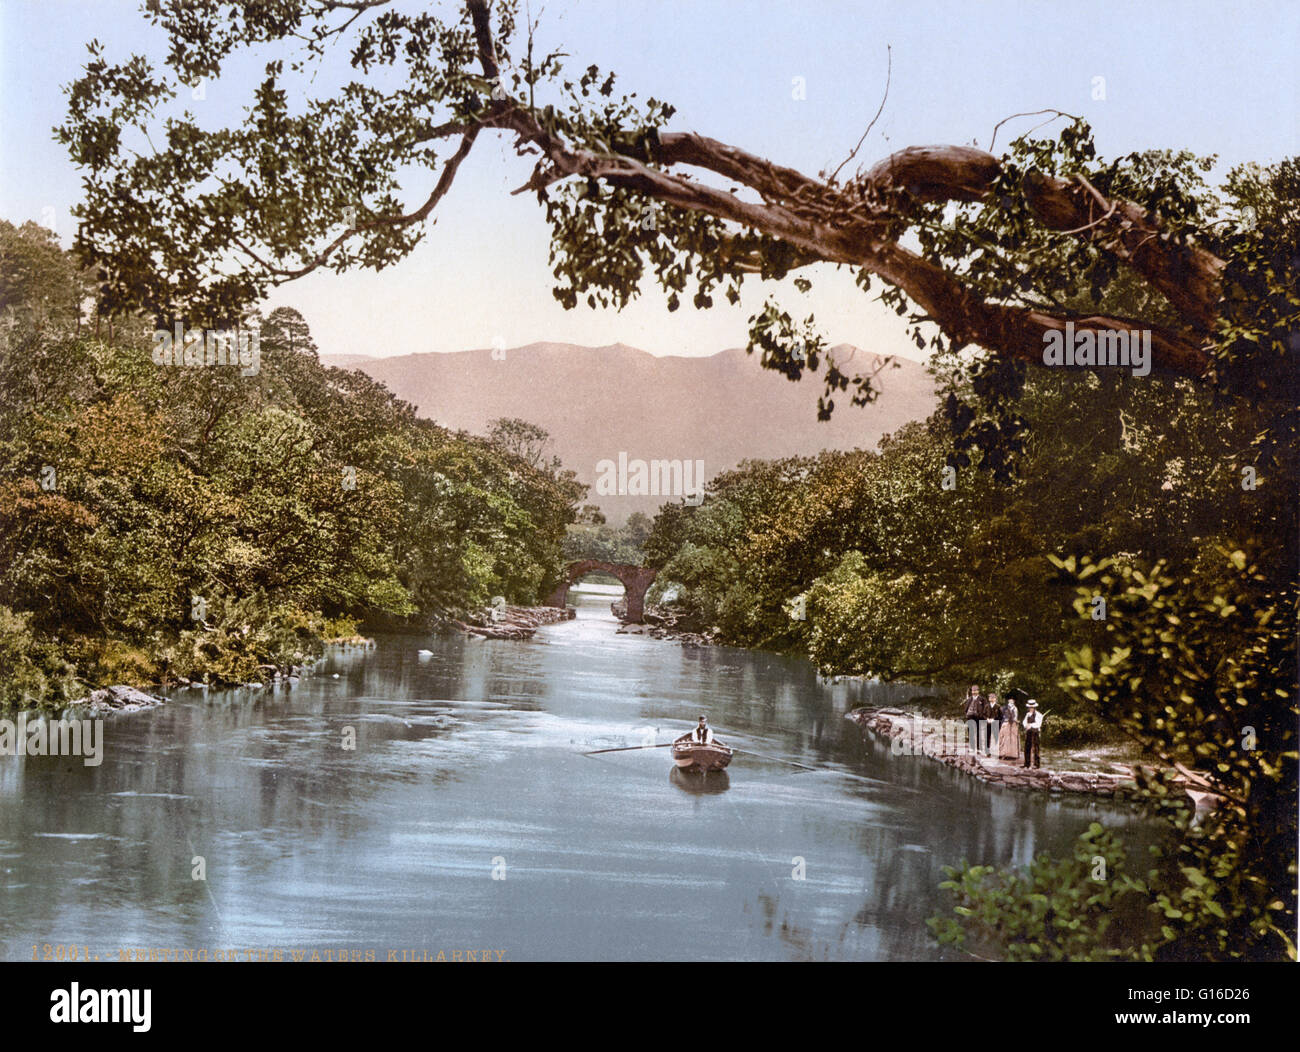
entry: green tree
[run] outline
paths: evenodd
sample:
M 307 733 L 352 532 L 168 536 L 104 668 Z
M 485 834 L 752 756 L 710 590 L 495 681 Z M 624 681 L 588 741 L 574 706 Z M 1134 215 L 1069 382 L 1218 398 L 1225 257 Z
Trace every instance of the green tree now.
M 20 313 L 29 323 L 46 323 L 52 321 L 77 326 L 80 320 L 82 299 L 90 293 L 90 287 L 73 258 L 63 252 L 53 232 L 30 221 L 19 227 L 0 219 L 0 317 L 12 323 Z
M 497 418 L 489 423 L 488 436 L 489 441 L 511 455 L 517 457 L 534 469 L 543 466 L 545 452 L 550 443 L 550 436 L 545 429 L 518 418 Z
M 152 361 L 152 339 L 139 318 L 122 315 L 111 343 L 79 333 L 76 316 L 30 310 L 39 285 L 9 283 L 9 323 L 0 330 L 0 499 L 0 645 L 26 655 L 0 671 L 0 704 L 58 704 L 88 685 L 180 675 L 238 682 L 313 655 L 329 626 L 371 617 L 430 620 L 466 614 L 499 593 L 516 602 L 536 602 L 562 572 L 564 532 L 585 489 L 568 471 L 532 467 L 486 441 L 441 430 L 363 374 L 322 367 L 305 319 L 284 307 L 265 320 L 246 314 L 239 324 L 260 327 L 265 355 L 255 376 L 236 366 L 177 367 Z

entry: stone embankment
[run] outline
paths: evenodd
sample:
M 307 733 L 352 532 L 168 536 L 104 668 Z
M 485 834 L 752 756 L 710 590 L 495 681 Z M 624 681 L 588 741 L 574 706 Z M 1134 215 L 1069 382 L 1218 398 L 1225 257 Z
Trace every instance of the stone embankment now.
M 862 728 L 890 741 L 892 752 L 898 755 L 922 755 L 971 775 L 983 781 L 1019 789 L 1088 794 L 1113 798 L 1136 798 L 1137 787 L 1131 768 L 1126 773 L 1059 771 L 1048 768 L 1024 768 L 1023 759 L 1003 760 L 995 756 L 987 757 L 970 751 L 966 721 L 926 718 L 896 709 L 855 709 L 846 715 Z

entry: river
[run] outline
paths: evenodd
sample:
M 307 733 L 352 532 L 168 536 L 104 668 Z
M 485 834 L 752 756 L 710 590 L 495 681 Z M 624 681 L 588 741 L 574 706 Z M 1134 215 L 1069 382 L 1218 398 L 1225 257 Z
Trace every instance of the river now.
M 924 758 L 892 755 L 843 717 L 855 705 L 905 702 L 914 688 L 858 683 L 824 684 L 804 660 L 727 648 L 698 648 L 617 632 L 607 594 L 573 591 L 578 619 L 543 628 L 528 642 L 382 636 L 374 649 L 333 650 L 290 690 L 179 691 L 160 709 L 107 719 L 103 764 L 87 768 L 79 758 L 0 757 L 0 957 L 28 961 L 47 945 L 84 947 L 92 958 L 116 959 L 123 949 L 341 951 L 422 958 L 488 951 L 493 959 L 917 960 L 943 958 L 924 921 L 944 904 L 941 867 L 964 857 L 987 864 L 1023 864 L 1039 852 L 1063 853 L 1092 819 L 1144 836 L 1150 825 L 1120 806 L 995 789 Z M 583 756 L 589 750 L 668 741 L 688 729 L 701 711 L 738 752 L 727 775 L 699 787 L 672 774 L 666 748 Z

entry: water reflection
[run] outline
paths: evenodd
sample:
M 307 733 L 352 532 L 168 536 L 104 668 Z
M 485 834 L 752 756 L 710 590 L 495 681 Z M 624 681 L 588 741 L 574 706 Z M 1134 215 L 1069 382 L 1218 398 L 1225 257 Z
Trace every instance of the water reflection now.
M 730 780 L 726 770 L 705 772 L 675 768 L 670 769 L 669 780 L 677 788 L 690 794 L 714 794 L 724 792 L 730 787 Z
M 920 757 L 894 756 L 842 717 L 855 704 L 905 704 L 911 688 L 873 684 L 824 684 L 802 660 L 616 634 L 607 600 L 575 596 L 583 615 L 523 642 L 389 637 L 374 650 L 337 653 L 290 691 L 181 692 L 164 708 L 107 722 L 103 766 L 89 769 L 67 758 L 0 758 L 0 958 L 30 958 L 32 943 L 76 943 L 110 955 L 119 947 L 324 947 L 356 949 L 498 949 L 510 959 L 916 959 L 942 956 L 923 923 L 941 902 L 942 867 L 962 859 L 999 865 L 1027 863 L 1039 851 L 1062 853 L 1093 818 L 1141 834 L 1146 828 L 1130 812 L 992 788 Z M 673 769 L 663 748 L 585 755 L 592 750 L 668 742 L 694 725 L 700 711 L 738 753 L 727 771 L 704 779 Z

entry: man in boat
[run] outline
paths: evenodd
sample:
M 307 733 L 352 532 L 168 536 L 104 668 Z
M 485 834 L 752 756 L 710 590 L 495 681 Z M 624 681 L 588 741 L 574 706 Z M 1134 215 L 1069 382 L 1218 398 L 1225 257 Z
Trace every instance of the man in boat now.
M 701 715 L 697 726 L 676 740 L 673 752 L 674 762 L 678 769 L 694 770 L 705 773 L 724 770 L 731 758 L 732 750 L 727 745 L 715 738 L 705 715 Z
M 696 728 L 691 732 L 690 739 L 691 741 L 702 744 L 712 744 L 714 740 L 714 735 L 712 730 L 708 725 L 706 715 L 701 714 Z

